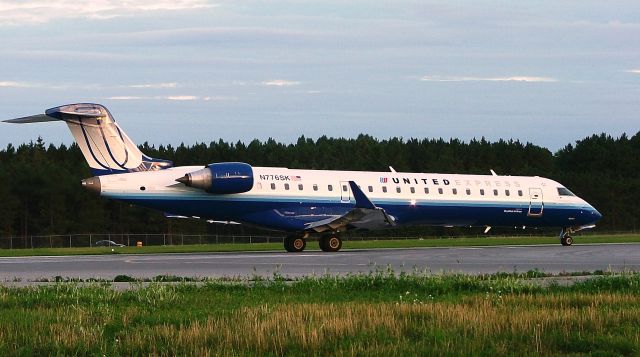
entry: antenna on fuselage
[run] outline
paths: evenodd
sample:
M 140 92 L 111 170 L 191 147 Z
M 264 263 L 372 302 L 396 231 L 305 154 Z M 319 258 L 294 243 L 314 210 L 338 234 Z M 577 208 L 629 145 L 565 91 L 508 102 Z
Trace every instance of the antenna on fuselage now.
M 494 170 L 492 169 L 490 169 L 490 171 L 493 177 L 494 176 L 498 176 Z
M 389 168 L 392 173 L 396 173 L 396 170 L 391 166 L 389 166 Z

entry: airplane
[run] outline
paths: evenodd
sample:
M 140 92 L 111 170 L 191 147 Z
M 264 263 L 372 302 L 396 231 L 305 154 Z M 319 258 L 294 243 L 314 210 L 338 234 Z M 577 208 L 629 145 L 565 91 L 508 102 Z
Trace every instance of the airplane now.
M 198 166 L 175 167 L 171 161 L 152 158 L 144 154 L 116 123 L 110 112 L 101 104 L 79 103 L 50 108 L 42 114 L 4 121 L 11 123 L 27 123 L 57 121 L 66 122 L 94 176 L 81 181 L 85 188 L 106 198 L 119 200 L 162 211 L 168 216 L 198 218 L 213 222 L 239 223 L 285 232 L 284 247 L 288 252 L 303 252 L 308 239 L 317 237 L 321 251 L 335 252 L 340 250 L 343 242 L 340 234 L 349 230 L 370 230 L 407 225 L 485 227 L 485 234 L 493 227 L 560 227 L 559 241 L 564 247 L 573 244 L 572 233 L 593 227 L 603 216 L 593 207 L 556 181 L 538 176 L 500 176 L 491 170 L 491 175 L 477 175 L 397 172 L 390 166 L 388 172 L 342 171 L 289 169 L 284 167 L 256 167 L 240 162 L 219 162 Z

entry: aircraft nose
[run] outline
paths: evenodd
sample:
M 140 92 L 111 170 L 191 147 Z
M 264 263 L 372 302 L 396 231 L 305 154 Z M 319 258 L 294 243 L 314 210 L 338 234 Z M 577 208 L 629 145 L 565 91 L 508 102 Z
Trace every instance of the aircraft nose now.
M 599 220 L 603 217 L 601 213 L 596 209 L 592 207 L 591 208 L 591 214 L 593 217 L 594 221 L 598 221 Z

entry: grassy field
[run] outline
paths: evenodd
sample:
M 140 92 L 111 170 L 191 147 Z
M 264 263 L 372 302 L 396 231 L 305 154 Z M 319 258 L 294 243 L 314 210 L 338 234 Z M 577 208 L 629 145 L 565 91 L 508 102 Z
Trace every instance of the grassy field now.
M 154 283 L 125 291 L 116 291 L 107 284 L 79 285 L 67 283 L 35 288 L 0 288 L 0 355 L 285 355 L 626 355 L 640 355 L 640 274 L 601 276 L 566 287 L 556 286 L 544 287 L 534 284 L 523 275 L 464 276 L 460 275 L 441 276 L 401 275 L 380 271 L 372 274 L 343 277 L 310 277 L 287 283 L 277 276 L 269 280 L 236 283 L 210 282 L 198 285 L 188 284 L 169 285 Z
M 213 244 L 191 245 L 179 245 L 109 248 L 105 247 L 59 248 L 11 249 L 0 249 L 0 257 L 23 256 L 64 255 L 111 254 L 120 254 L 191 253 L 222 252 L 253 251 L 283 251 L 284 249 L 281 243 L 243 243 L 239 244 Z M 366 240 L 362 241 L 352 240 L 344 242 L 343 249 L 407 248 L 420 247 L 488 246 L 505 245 L 552 244 L 559 244 L 558 237 L 534 237 L 505 237 L 443 238 L 380 240 Z M 640 234 L 623 234 L 619 235 L 593 235 L 577 236 L 574 244 L 617 243 L 631 243 L 640 242 Z M 308 241 L 307 250 L 320 250 L 316 241 Z

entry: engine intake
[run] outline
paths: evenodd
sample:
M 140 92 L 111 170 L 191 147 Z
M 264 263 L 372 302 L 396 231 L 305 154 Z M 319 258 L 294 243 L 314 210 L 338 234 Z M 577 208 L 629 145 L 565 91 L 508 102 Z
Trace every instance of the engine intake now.
M 216 194 L 231 194 L 249 192 L 253 186 L 254 180 L 252 167 L 249 164 L 237 162 L 230 162 L 226 163 L 217 163 L 211 164 L 200 170 L 189 173 L 182 177 L 176 180 L 190 187 L 202 189 L 209 193 Z

